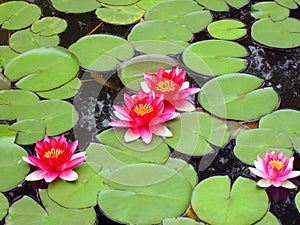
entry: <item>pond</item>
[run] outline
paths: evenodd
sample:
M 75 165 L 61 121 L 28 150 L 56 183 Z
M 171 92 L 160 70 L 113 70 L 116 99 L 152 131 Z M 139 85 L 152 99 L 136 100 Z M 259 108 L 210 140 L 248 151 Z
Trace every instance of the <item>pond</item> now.
M 280 156 L 267 163 L 278 171 L 289 164 L 293 165 L 293 170 L 300 170 L 300 0 L 253 1 L 243 0 L 107 0 L 40 0 L 14 1 L 0 0 L 0 175 L 0 224 L 155 224 L 170 225 L 223 224 L 232 225 L 249 224 L 266 225 L 270 224 L 295 225 L 300 224 L 300 177 L 288 175 L 275 187 L 275 183 L 262 187 L 261 177 L 252 168 L 258 168 L 257 155 L 264 159 L 267 152 L 283 152 L 284 158 Z M 54 167 L 55 161 L 68 148 L 63 144 L 69 142 L 69 149 L 75 146 L 78 139 L 77 162 L 72 164 L 78 177 L 63 175 L 58 178 L 44 175 L 33 181 L 25 177 L 38 169 L 40 163 L 33 163 L 28 156 L 36 155 L 35 149 L 49 149 L 44 156 L 48 166 Z M 53 138 L 47 146 L 45 136 L 59 138 L 62 133 L 67 138 L 56 145 Z M 140 128 L 153 119 L 157 120 L 150 131 Z M 154 97 L 147 93 L 148 89 L 155 93 Z M 71 155 L 62 160 L 69 163 Z M 288 178 L 291 183 L 284 183 Z

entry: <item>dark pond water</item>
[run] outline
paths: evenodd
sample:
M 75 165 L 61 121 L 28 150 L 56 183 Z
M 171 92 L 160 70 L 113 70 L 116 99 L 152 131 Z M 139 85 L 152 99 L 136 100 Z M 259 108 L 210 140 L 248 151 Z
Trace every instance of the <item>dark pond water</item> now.
M 265 86 L 271 86 L 277 91 L 281 98 L 281 103 L 279 108 L 287 108 L 300 110 L 300 48 L 290 49 L 274 49 L 262 46 L 254 42 L 249 35 L 246 37 L 237 41 L 246 47 L 250 53 L 248 57 L 248 66 L 244 72 L 252 74 L 265 79 Z M 96 79 L 97 75 L 89 73 L 85 71 L 80 71 L 79 75 L 83 82 L 82 88 L 76 96 L 70 100 L 78 111 L 80 116 L 79 122 L 73 130 L 67 133 L 68 138 L 73 139 L 79 139 L 81 149 L 84 149 L 93 138 L 93 136 L 108 127 L 108 122 L 111 118 L 112 108 L 112 103 L 123 86 L 114 72 L 101 73 L 102 78 L 109 79 L 105 86 Z M 193 165 L 197 172 L 200 179 L 201 180 L 214 175 L 228 175 L 233 181 L 239 176 L 247 177 L 254 179 L 254 175 L 249 174 L 248 166 L 237 159 L 233 154 L 234 140 L 232 140 L 223 148 L 216 148 L 216 155 L 210 155 L 204 160 L 200 157 L 188 157 L 177 152 L 172 152 L 172 157 L 178 157 L 184 159 Z M 66 19 L 68 23 L 68 27 L 66 31 L 60 35 L 61 41 L 61 46 L 67 47 L 89 32 L 100 23 L 94 13 L 72 14 L 61 13 L 53 9 L 48 0 L 27 0 L 40 6 L 43 12 L 43 16 L 55 16 Z M 270 206 L 270 211 L 280 220 L 283 225 L 296 225 L 300 224 L 300 214 L 297 210 L 293 199 L 300 189 L 299 187 L 295 190 L 290 192 L 283 189 L 279 190 L 269 189 L 268 192 L 272 200 Z M 45 187 L 45 183 L 39 183 L 33 187 L 30 183 L 25 183 L 20 187 L 4 192 L 11 204 L 20 198 L 24 195 L 29 195 L 38 200 L 38 196 L 37 189 Z M 250 15 L 250 5 L 238 10 L 233 9 L 229 12 L 217 13 L 213 12 L 213 15 L 216 20 L 224 18 L 237 18 L 249 26 L 253 23 L 253 19 Z M 133 25 L 117 26 L 105 23 L 93 33 L 110 34 L 122 37 L 126 37 Z M 101 213 L 100 209 L 96 207 L 97 216 L 97 220 L 95 224 L 104 224 L 113 223 Z M 206 31 L 196 33 L 192 42 L 208 39 L 211 39 Z M 199 84 L 203 83 L 210 78 L 196 76 L 192 71 L 187 70 L 188 74 Z M 8 32 L 0 29 L 0 45 L 8 44 Z M 300 155 L 295 153 L 295 169 L 300 170 Z M 300 10 L 291 10 L 291 16 L 300 19 Z M 30 146 L 24 146 L 29 152 L 33 151 L 34 145 Z M 300 178 L 293 180 L 296 184 L 300 185 Z M 252 1 L 253 4 L 260 1 Z M 6 224 L 2 220 L 0 224 Z M 0 1 L 0 3 L 8 1 Z

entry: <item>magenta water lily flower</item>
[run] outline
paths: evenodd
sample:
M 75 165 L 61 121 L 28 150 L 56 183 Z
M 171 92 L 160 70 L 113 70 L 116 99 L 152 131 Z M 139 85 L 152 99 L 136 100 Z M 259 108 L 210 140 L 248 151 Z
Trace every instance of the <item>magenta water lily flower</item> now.
M 37 156 L 24 156 L 22 157 L 25 162 L 39 168 L 39 169 L 29 174 L 25 179 L 29 181 L 34 181 L 44 179 L 48 183 L 53 181 L 58 177 L 64 180 L 68 181 L 72 181 L 77 180 L 78 176 L 76 172 L 71 169 L 84 161 L 87 158 L 80 153 L 74 154 L 74 153 L 77 148 L 78 144 L 77 140 L 69 144 L 68 144 L 64 135 L 61 135 L 58 140 L 54 138 L 45 137 L 43 142 L 36 141 L 35 149 Z
M 200 89 L 195 87 L 189 88 L 189 83 L 186 79 L 186 72 L 179 69 L 179 67 L 174 67 L 169 73 L 162 68 L 159 68 L 157 73 L 145 73 L 144 76 L 145 82 L 141 82 L 141 86 L 144 91 L 148 93 L 148 92 L 152 91 L 156 94 L 164 96 L 162 97 L 166 100 L 166 104 L 170 104 L 178 110 L 183 111 L 194 111 L 195 107 L 192 103 L 187 100 L 186 99 L 200 91 Z
M 291 182 L 287 180 L 296 177 L 300 175 L 300 171 L 293 171 L 293 167 L 294 157 L 286 159 L 286 156 L 281 152 L 276 153 L 275 151 L 271 152 L 267 151 L 264 159 L 257 155 L 257 162 L 255 159 L 254 164 L 255 168 L 249 167 L 250 171 L 259 177 L 264 178 L 257 182 L 257 185 L 261 187 L 268 187 L 272 185 L 276 187 L 282 186 L 286 188 L 293 189 L 297 187 Z
M 124 93 L 124 100 L 125 104 L 122 106 L 117 105 L 113 105 L 114 109 L 115 109 L 114 113 L 120 120 L 111 121 L 109 124 L 110 126 L 122 128 L 128 128 L 125 134 L 124 138 L 126 142 L 129 142 L 137 139 L 141 137 L 143 141 L 147 144 L 151 142 L 153 134 L 164 137 L 171 137 L 172 135 L 171 131 L 163 124 L 167 121 L 171 120 L 179 115 L 179 114 L 175 112 L 173 108 L 169 108 L 168 106 L 165 106 L 162 96 L 156 96 L 153 92 L 149 93 L 145 93 L 139 90 L 136 95 L 132 96 Z

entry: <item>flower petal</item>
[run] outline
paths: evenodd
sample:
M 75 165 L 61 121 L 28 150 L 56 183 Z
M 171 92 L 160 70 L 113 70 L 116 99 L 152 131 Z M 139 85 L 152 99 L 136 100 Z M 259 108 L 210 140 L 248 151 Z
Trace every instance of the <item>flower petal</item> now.
M 78 179 L 78 174 L 74 171 L 70 169 L 68 170 L 66 170 L 59 173 L 59 177 L 64 180 L 69 181 L 74 181 Z
M 293 183 L 287 180 L 285 182 L 284 180 L 281 184 L 282 187 L 290 189 L 295 189 L 296 187 Z
M 130 126 L 129 121 L 121 120 L 115 120 L 110 122 L 109 121 L 109 125 L 113 127 L 118 127 L 125 128 Z
M 151 142 L 152 138 L 152 133 L 149 128 L 150 127 L 142 127 L 140 130 L 140 134 L 143 141 L 147 144 L 149 144 Z
M 151 92 L 151 91 L 146 82 L 142 81 L 144 82 L 141 82 L 141 87 L 143 91 L 147 93 Z
M 296 178 L 294 177 L 300 176 L 300 171 L 292 171 L 288 174 L 288 178 Z
M 66 169 L 70 169 L 80 164 L 86 160 L 86 156 L 81 156 L 79 157 L 78 157 L 74 159 L 67 163 Z
M 48 171 L 50 172 L 46 172 L 44 176 L 45 181 L 48 183 L 52 182 L 54 180 L 58 177 L 59 173 L 55 171 Z
M 45 176 L 46 171 L 41 170 L 37 170 L 33 172 L 28 175 L 25 179 L 25 180 L 30 181 L 34 181 L 44 179 L 44 174 Z
M 78 140 L 76 140 L 70 144 L 69 145 L 70 151 L 72 155 L 73 155 L 76 150 L 78 146 Z
M 264 172 L 255 168 L 251 167 L 249 167 L 249 169 L 251 172 L 257 176 L 258 176 L 262 178 L 268 179 L 268 175 Z
M 173 101 L 171 102 L 175 107 L 177 110 L 184 111 L 193 111 L 195 110 L 195 106 L 193 104 L 186 100 L 176 100 L 178 101 Z
M 172 137 L 173 135 L 171 131 L 166 127 L 160 124 L 156 124 L 158 125 L 152 126 L 150 128 L 151 132 L 159 136 L 166 137 Z
M 128 129 L 125 134 L 125 138 L 124 136 L 125 142 L 130 142 L 135 140 L 139 138 L 140 136 L 141 135 L 137 132 L 133 132 L 132 129 Z
M 270 180 L 264 179 L 262 179 L 258 181 L 257 184 L 259 186 L 265 188 L 271 186 L 271 184 Z
M 40 159 L 34 156 L 28 156 L 28 159 L 32 162 L 31 165 L 33 165 L 43 170 L 48 171 L 52 169 L 47 165 L 45 165 L 43 161 Z

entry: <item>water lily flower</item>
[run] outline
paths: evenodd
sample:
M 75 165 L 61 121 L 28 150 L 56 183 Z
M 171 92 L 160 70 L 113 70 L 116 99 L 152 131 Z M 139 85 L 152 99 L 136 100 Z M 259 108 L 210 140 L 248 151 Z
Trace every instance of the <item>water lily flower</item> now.
M 179 114 L 175 112 L 173 108 L 166 107 L 163 100 L 162 96 L 158 96 L 153 93 L 144 93 L 143 91 L 139 90 L 136 95 L 132 96 L 125 93 L 124 96 L 124 100 L 125 104 L 122 106 L 117 105 L 113 105 L 114 109 L 115 109 L 114 114 L 120 119 L 118 120 L 110 121 L 109 125 L 114 127 L 125 128 L 129 128 L 126 132 L 124 138 L 126 142 L 129 142 L 137 139 L 141 137 L 143 141 L 147 144 L 151 142 L 153 134 L 164 137 L 171 137 L 172 135 L 171 131 L 165 126 L 162 124 L 178 116 Z
M 261 187 L 268 187 L 272 185 L 276 187 L 282 186 L 286 188 L 293 189 L 297 187 L 291 182 L 287 180 L 296 177 L 300 175 L 300 171 L 293 171 L 293 167 L 294 157 L 286 159 L 286 157 L 281 151 L 277 153 L 273 151 L 267 151 L 264 159 L 257 155 L 257 160 L 254 161 L 255 168 L 249 168 L 251 172 L 260 177 L 263 178 L 257 182 L 257 185 Z
M 185 99 L 195 94 L 201 90 L 195 87 L 189 88 L 189 82 L 185 81 L 186 77 L 186 71 L 181 71 L 178 67 L 174 67 L 169 73 L 162 68 L 159 68 L 157 73 L 144 73 L 145 82 L 141 82 L 141 86 L 144 92 L 148 92 L 152 91 L 159 95 L 163 95 L 163 97 L 166 101 L 166 104 L 170 104 L 178 110 L 183 111 L 195 111 L 195 106 L 191 103 Z
M 68 144 L 64 135 L 61 135 L 58 140 L 54 138 L 45 137 L 43 142 L 37 141 L 36 144 L 35 149 L 37 156 L 23 156 L 22 159 L 29 164 L 39 168 L 39 169 L 31 173 L 27 176 L 25 180 L 34 181 L 44 179 L 48 183 L 53 181 L 58 177 L 64 180 L 68 181 L 72 181 L 77 180 L 78 176 L 76 172 L 71 169 L 76 166 L 85 161 L 86 157 L 81 153 L 74 154 L 77 148 L 78 144 L 77 140 L 69 144 Z

